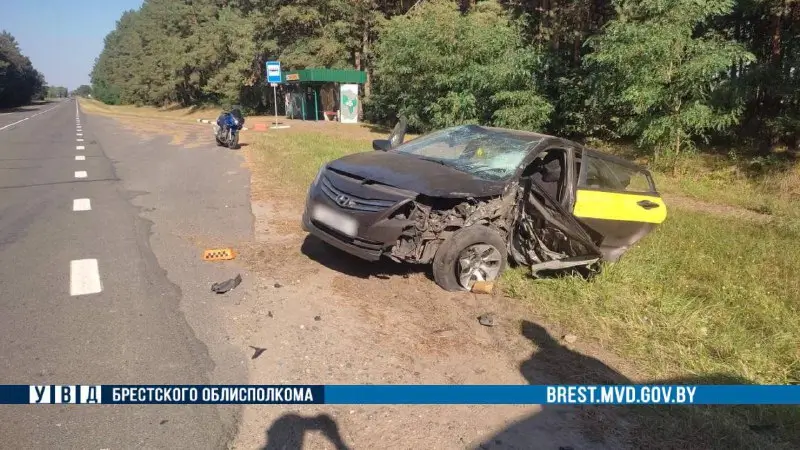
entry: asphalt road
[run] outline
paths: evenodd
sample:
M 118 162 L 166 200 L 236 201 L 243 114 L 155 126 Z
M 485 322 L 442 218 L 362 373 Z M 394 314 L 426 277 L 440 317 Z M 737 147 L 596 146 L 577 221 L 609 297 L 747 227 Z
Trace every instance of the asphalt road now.
M 248 199 L 248 178 L 235 153 L 212 147 L 188 150 L 168 146 L 167 140 L 145 140 L 122 130 L 112 119 L 80 114 L 75 101 L 68 100 L 0 114 L 0 384 L 169 384 L 246 383 L 245 356 L 241 346 L 232 344 L 221 324 L 219 303 L 246 293 L 247 282 L 223 300 L 208 291 L 211 282 L 235 276 L 236 266 L 201 263 L 197 249 L 185 236 L 203 236 L 214 242 L 246 240 L 253 231 Z M 138 448 L 224 448 L 235 434 L 238 408 L 205 406 L 96 406 L 26 405 L 0 407 L 0 434 L 3 448 L 76 448 L 99 449 Z

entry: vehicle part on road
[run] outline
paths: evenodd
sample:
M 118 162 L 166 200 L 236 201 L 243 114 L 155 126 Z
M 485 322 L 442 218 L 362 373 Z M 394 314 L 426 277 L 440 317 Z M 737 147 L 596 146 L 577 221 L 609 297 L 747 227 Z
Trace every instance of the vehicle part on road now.
M 255 359 L 259 357 L 267 349 L 263 348 L 251 346 L 250 346 L 249 347 L 254 350 L 254 354 L 252 355 L 251 359 Z
M 203 260 L 207 261 L 230 260 L 235 259 L 237 253 L 231 248 L 223 248 L 219 249 L 209 249 L 204 251 L 203 256 Z
M 241 275 L 238 275 L 234 278 L 230 279 L 223 282 L 215 283 L 211 286 L 211 290 L 219 294 L 223 294 L 237 287 L 241 283 L 242 279 Z
M 446 290 L 470 290 L 476 281 L 494 281 L 504 269 L 507 256 L 513 263 L 529 267 L 532 278 L 571 271 L 587 278 L 599 273 L 602 261 L 613 262 L 666 219 L 666 208 L 649 172 L 636 164 L 557 137 L 523 131 L 468 125 L 442 129 L 402 144 L 405 128 L 401 121 L 388 139 L 373 141 L 374 152 L 355 153 L 332 161 L 321 168 L 310 187 L 302 220 L 303 228 L 328 244 L 371 262 L 386 257 L 400 263 L 433 264 L 434 280 Z

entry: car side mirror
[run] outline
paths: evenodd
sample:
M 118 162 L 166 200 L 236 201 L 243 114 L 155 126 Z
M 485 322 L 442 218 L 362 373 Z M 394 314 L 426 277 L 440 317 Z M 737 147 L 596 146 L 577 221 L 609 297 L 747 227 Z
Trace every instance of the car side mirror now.
M 403 144 L 407 128 L 407 121 L 405 117 L 401 116 L 398 122 L 393 129 L 391 134 L 389 135 L 388 139 L 391 148 L 397 147 L 402 144 Z
M 376 139 L 378 140 L 373 140 L 373 141 L 372 145 L 374 150 L 379 151 L 387 151 L 391 149 L 392 148 L 391 141 L 388 139 Z

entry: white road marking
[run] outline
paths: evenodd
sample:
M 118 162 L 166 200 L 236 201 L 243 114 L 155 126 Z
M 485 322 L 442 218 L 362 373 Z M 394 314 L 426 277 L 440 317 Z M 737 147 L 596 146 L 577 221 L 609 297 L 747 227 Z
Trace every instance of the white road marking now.
M 72 260 L 70 263 L 70 295 L 75 296 L 93 294 L 102 292 L 102 285 L 100 279 L 98 263 L 97 259 L 84 259 L 82 260 Z
M 87 158 L 83 155 L 76 155 L 75 158 L 75 160 L 80 161 L 82 161 L 86 159 Z
M 76 150 L 84 150 L 85 148 L 86 147 L 82 145 L 78 145 L 77 147 L 76 145 Z
M 74 199 L 73 202 L 73 211 L 87 211 L 91 210 L 91 203 L 90 199 L 86 198 L 81 198 L 83 199 Z
M 83 134 L 81 133 L 76 133 L 76 136 L 83 136 Z
M 87 172 L 85 171 L 75 171 L 74 174 L 75 178 L 86 178 L 87 176 Z
M 84 142 L 84 139 L 80 138 L 77 138 L 76 141 L 79 142 Z
M 47 109 L 38 113 L 34 114 L 30 116 L 13 123 L 0 127 L 0 131 L 4 130 L 15 125 L 47 112 L 59 106 L 61 106 L 61 102 L 60 104 Z
M 20 123 L 25 121 L 29 119 L 30 118 L 25 118 L 18 121 L 5 126 L 1 128 L 0 127 L 0 131 L 1 131 L 12 126 Z

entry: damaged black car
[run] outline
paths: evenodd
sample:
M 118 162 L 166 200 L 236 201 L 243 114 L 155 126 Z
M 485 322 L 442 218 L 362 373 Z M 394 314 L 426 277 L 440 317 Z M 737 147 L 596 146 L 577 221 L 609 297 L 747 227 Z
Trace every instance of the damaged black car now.
M 470 290 L 476 281 L 495 281 L 509 262 L 529 267 L 533 276 L 568 270 L 596 272 L 601 261 L 613 262 L 666 218 L 666 207 L 648 171 L 631 162 L 587 148 L 568 140 L 536 133 L 471 125 L 442 129 L 403 143 L 404 126 L 397 127 L 389 139 L 373 141 L 374 152 L 357 153 L 332 161 L 321 168 L 310 187 L 303 217 L 303 228 L 330 245 L 366 260 L 375 261 L 384 257 L 400 262 L 432 265 L 435 282 L 447 291 Z

